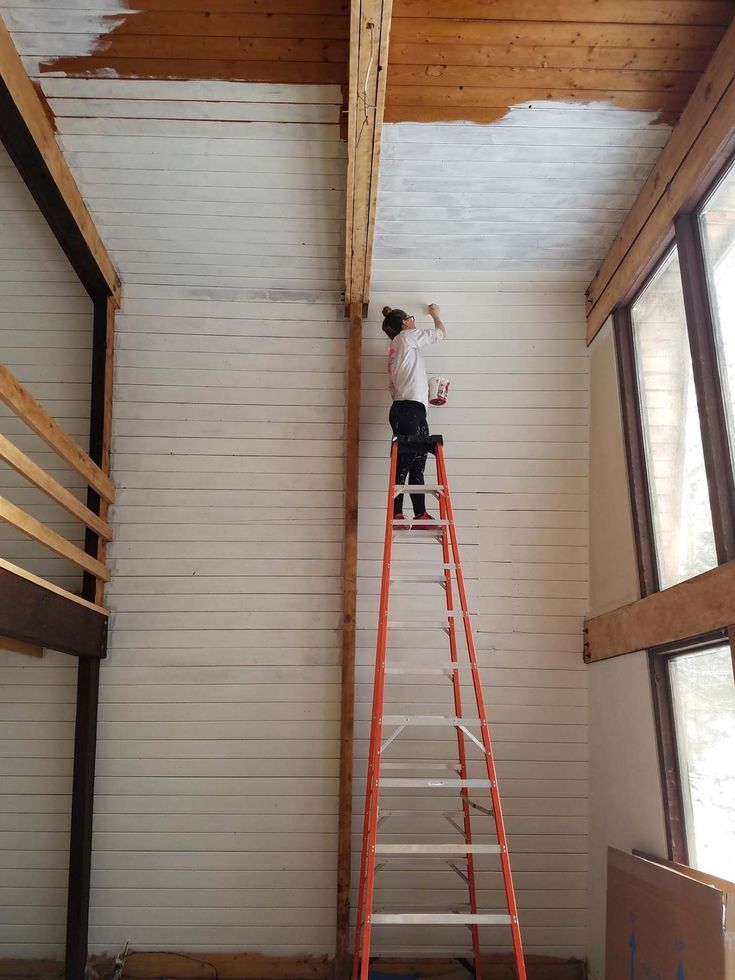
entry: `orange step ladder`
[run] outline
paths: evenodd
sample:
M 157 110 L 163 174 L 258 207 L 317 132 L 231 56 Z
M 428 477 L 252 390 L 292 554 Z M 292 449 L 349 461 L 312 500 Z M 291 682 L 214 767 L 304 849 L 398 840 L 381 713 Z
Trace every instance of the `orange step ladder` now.
M 526 980 L 522 941 L 495 768 L 445 464 L 442 436 L 434 435 L 428 438 L 399 436 L 392 441 L 383 559 L 356 929 L 353 980 L 368 980 L 373 926 L 467 926 L 471 932 L 475 978 L 481 980 L 480 926 L 509 927 L 518 980 Z M 375 874 L 396 859 L 412 862 L 439 861 L 461 877 L 468 889 L 468 901 L 464 910 L 375 910 Z M 459 796 L 457 816 L 428 807 L 424 816 L 446 818 L 455 835 L 445 843 L 383 843 L 378 838 L 386 823 L 421 817 L 426 795 L 417 794 L 409 810 L 381 810 L 381 792 L 386 789 L 429 791 L 429 795 L 451 793 L 450 803 Z M 451 683 L 452 715 L 384 715 L 385 676 L 446 676 Z M 404 732 L 451 727 L 456 731 L 457 763 L 384 761 L 389 749 Z M 399 622 L 389 619 L 391 581 L 437 584 L 446 592 L 442 619 L 416 622 Z M 440 662 L 423 654 L 421 660 L 388 660 L 388 639 L 394 630 L 424 630 L 439 626 L 448 636 L 449 658 Z M 399 487 L 395 485 L 398 451 L 403 448 L 432 453 L 436 459 L 436 485 Z M 413 520 L 411 528 L 393 519 L 394 497 L 403 492 L 430 493 L 437 497 L 440 517 L 428 528 Z M 505 896 L 505 911 L 479 911 L 476 879 L 477 863 L 486 855 L 500 863 Z M 394 544 L 439 541 L 442 559 L 430 574 L 400 571 L 392 557 Z M 463 715 L 460 672 L 471 677 L 474 707 L 472 716 Z M 470 778 L 467 764 L 481 762 L 482 778 Z M 460 663 L 458 637 L 464 634 L 468 660 Z M 473 843 L 473 835 L 486 837 L 490 832 L 497 840 L 493 843 Z M 451 774 L 416 775 L 416 769 L 426 772 L 426 765 Z M 414 771 L 407 776 L 384 775 L 392 770 Z

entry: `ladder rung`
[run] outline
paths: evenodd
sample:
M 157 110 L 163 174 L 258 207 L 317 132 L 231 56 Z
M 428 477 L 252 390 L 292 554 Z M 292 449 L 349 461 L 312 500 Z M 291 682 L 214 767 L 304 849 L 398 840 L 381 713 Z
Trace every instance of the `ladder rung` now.
M 426 484 L 418 485 L 409 484 L 407 485 L 394 485 L 394 496 L 406 493 L 423 493 L 427 492 L 440 493 L 444 493 L 444 485 L 430 485 Z
M 385 810 L 381 807 L 379 810 L 380 817 L 390 818 L 393 817 L 412 817 L 419 816 L 429 818 L 444 819 L 449 816 L 461 819 L 462 815 L 461 811 L 457 810 L 435 811 L 427 811 L 425 807 L 421 808 L 418 807 L 409 809 L 391 809 Z
M 387 674 L 401 675 L 408 674 L 446 676 L 457 670 L 469 669 L 470 664 L 450 663 L 443 665 L 434 665 L 410 664 L 410 663 L 390 665 L 385 668 Z
M 457 773 L 459 770 L 459 763 L 424 761 L 414 761 L 405 762 L 389 761 L 381 761 L 381 771 L 386 769 L 399 770 L 409 770 L 413 769 L 418 770 L 422 769 L 443 770 Z
M 398 574 L 390 576 L 390 582 L 420 583 L 439 584 L 443 586 L 447 580 L 443 577 L 428 575 L 411 575 Z
M 396 630 L 416 630 L 439 629 L 447 630 L 449 627 L 449 619 L 441 621 L 396 621 L 388 620 L 388 628 Z
M 412 913 L 374 913 L 370 918 L 373 925 L 405 924 L 405 925 L 509 925 L 513 922 L 510 914 L 492 913 Z
M 448 716 L 426 716 L 386 715 L 383 718 L 383 723 L 387 725 L 420 726 L 436 727 L 461 725 L 466 726 L 472 724 L 480 724 L 479 718 Z
M 388 777 L 379 779 L 380 787 L 395 788 L 449 788 L 453 789 L 460 788 L 491 788 L 495 785 L 490 779 L 417 778 L 400 778 Z
M 391 522 L 393 527 L 407 527 L 407 526 L 432 529 L 435 526 L 449 526 L 453 523 L 446 519 L 425 519 L 413 518 L 405 518 L 402 520 L 392 520 Z
M 501 854 L 501 847 L 497 844 L 474 844 L 458 843 L 426 844 L 418 843 L 416 844 L 377 844 L 375 849 L 377 854 L 405 855 L 424 854 L 436 856 L 441 855 L 454 855 L 461 856 L 467 854 Z

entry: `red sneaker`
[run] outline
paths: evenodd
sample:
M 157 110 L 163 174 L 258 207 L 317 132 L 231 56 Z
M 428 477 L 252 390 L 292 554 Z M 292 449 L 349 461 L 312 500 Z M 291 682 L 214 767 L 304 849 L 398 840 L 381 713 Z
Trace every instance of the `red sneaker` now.
M 442 529 L 442 527 L 431 515 L 426 512 L 415 516 L 411 525 L 413 530 L 429 531 L 435 534 L 440 533 Z
M 409 522 L 403 513 L 394 514 L 393 519 L 393 531 L 409 530 L 410 526 Z

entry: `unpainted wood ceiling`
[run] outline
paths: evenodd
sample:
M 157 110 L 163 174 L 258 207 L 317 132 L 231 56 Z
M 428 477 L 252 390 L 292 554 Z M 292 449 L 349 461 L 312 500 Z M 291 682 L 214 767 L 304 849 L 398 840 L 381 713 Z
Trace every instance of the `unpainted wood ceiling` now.
M 667 123 L 676 119 L 735 12 L 735 0 L 394 0 L 386 111 L 388 122 L 466 120 L 486 123 L 504 116 L 509 106 L 531 101 L 599 102 L 628 109 L 659 111 Z M 223 79 L 254 81 L 345 84 L 348 64 L 349 0 L 63 0 L 43 7 L 11 0 L 0 7 L 32 74 L 61 73 L 74 76 Z

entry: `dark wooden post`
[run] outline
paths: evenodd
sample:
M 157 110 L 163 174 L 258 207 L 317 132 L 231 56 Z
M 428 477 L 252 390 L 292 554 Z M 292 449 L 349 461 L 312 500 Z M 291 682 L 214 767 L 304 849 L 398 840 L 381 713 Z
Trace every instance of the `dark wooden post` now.
M 78 665 L 68 890 L 65 964 L 65 980 L 84 980 L 88 955 L 88 930 L 91 872 L 97 725 L 100 664 L 99 659 L 79 658 Z M 109 476 L 112 412 L 112 387 L 115 307 L 110 297 L 104 296 L 95 301 L 94 311 L 90 432 L 90 456 Z M 83 585 L 83 598 L 102 604 L 104 596 L 104 583 L 85 573 Z M 85 543 L 87 552 L 104 561 L 105 541 L 88 529 Z M 108 505 L 94 490 L 89 489 L 87 503 L 90 508 L 106 520 Z

